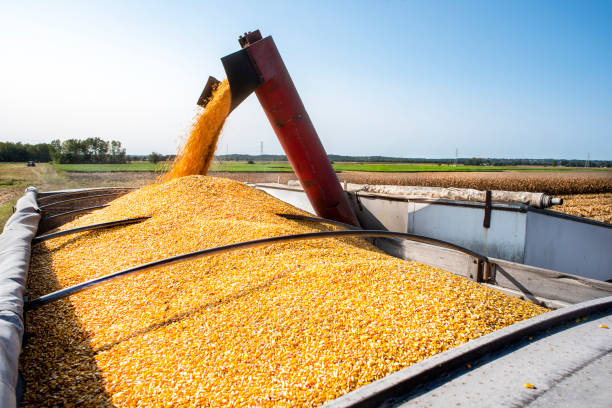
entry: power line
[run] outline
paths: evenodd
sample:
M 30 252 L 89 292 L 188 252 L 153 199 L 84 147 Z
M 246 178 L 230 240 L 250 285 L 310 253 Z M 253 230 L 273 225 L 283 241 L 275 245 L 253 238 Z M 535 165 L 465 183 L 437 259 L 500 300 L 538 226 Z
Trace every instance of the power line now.
M 587 159 L 585 163 L 585 167 L 590 167 L 590 153 L 587 153 Z

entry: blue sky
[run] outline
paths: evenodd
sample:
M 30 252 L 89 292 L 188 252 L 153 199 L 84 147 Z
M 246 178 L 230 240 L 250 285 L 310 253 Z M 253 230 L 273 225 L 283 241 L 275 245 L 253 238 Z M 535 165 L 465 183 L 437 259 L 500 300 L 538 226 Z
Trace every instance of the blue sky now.
M 174 153 L 179 142 L 184 139 L 197 109 L 195 104 L 208 75 L 225 76 L 219 58 L 239 49 L 237 38 L 242 32 L 259 28 L 264 35 L 272 35 L 328 153 L 354 155 L 380 155 L 410 157 L 453 157 L 457 148 L 461 157 L 580 158 L 612 160 L 612 1 L 519 1 L 505 2 L 387 1 L 255 2 L 251 1 L 41 2 L 0 0 L 0 139 L 36 143 L 56 139 L 95 137 L 120 140 L 131 154 Z M 279 154 L 283 151 L 254 95 L 231 113 L 217 152 L 258 154 L 261 140 L 266 153 Z

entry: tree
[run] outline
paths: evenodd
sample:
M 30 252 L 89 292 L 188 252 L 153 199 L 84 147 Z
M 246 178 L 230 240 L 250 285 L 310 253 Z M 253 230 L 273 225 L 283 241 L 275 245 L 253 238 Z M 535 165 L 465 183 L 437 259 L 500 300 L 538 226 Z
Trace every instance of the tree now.
M 58 139 L 52 141 L 49 148 L 51 160 L 58 163 L 60 162 L 61 150 L 61 141 Z
M 121 147 L 121 142 L 112 140 L 114 141 L 111 141 L 110 158 L 110 162 L 113 163 L 126 163 L 126 149 Z
M 0 161 L 8 162 L 31 161 L 46 162 L 50 161 L 50 151 L 51 145 L 46 143 L 36 144 L 35 145 L 9 142 L 0 142 Z
M 155 164 L 163 160 L 163 156 L 161 154 L 154 152 L 152 152 L 147 158 L 148 161 Z
M 83 140 L 77 139 L 68 139 L 63 142 L 59 140 L 54 140 L 48 146 L 49 158 L 55 162 L 60 163 L 126 163 L 126 152 L 119 141 L 105 141 L 97 137 L 95 138 L 88 138 Z
M 109 146 L 109 142 L 103 140 L 97 137 L 95 138 L 89 138 L 84 141 L 87 146 L 87 155 L 86 160 L 91 161 L 95 163 L 104 163 L 108 161 Z

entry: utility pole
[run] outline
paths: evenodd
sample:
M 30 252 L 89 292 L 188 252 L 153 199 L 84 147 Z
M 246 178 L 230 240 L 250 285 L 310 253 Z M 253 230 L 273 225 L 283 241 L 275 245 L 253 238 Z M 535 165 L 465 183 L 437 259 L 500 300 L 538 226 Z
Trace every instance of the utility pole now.
M 590 167 L 590 153 L 587 153 L 587 159 L 585 163 L 585 167 Z
M 261 141 L 260 144 L 260 155 L 263 155 L 263 141 Z
M 455 159 L 454 164 L 455 168 L 457 166 L 458 152 L 458 148 L 456 148 L 455 151 Z

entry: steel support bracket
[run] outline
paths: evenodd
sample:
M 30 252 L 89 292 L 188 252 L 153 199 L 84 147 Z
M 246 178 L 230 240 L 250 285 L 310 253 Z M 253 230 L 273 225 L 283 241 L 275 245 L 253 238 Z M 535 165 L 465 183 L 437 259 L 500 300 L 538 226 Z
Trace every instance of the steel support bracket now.
M 475 282 L 482 282 L 483 272 L 484 266 L 484 262 L 476 258 L 471 258 L 468 269 L 468 275 L 467 277 L 471 280 Z
M 492 199 L 492 193 L 490 190 L 486 190 L 485 197 L 485 205 L 484 210 L 485 210 L 483 223 L 483 227 L 488 229 L 489 228 L 490 228 L 491 221 Z
M 495 282 L 496 270 L 497 265 L 495 263 L 491 262 L 485 262 L 484 265 L 483 278 L 483 282 L 488 283 L 493 283 Z

